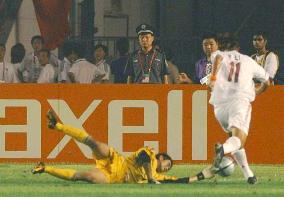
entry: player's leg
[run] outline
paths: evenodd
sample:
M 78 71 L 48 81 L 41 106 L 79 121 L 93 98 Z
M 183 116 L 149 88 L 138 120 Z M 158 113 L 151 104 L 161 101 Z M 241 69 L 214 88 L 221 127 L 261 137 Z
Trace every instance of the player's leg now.
M 90 171 L 83 172 L 77 171 L 73 169 L 62 169 L 49 166 L 45 166 L 44 163 L 40 163 L 32 169 L 32 173 L 34 174 L 47 173 L 55 177 L 66 180 L 74 181 L 81 180 L 79 181 L 84 181 L 92 183 L 109 183 L 108 179 L 107 178 L 104 173 L 103 173 L 98 169 L 94 169 Z
M 70 136 L 78 141 L 87 145 L 92 149 L 94 156 L 95 154 L 96 159 L 102 159 L 108 157 L 110 151 L 108 146 L 104 143 L 98 141 L 92 138 L 86 131 L 79 129 L 66 125 L 59 123 L 58 122 L 54 113 L 52 110 L 49 110 L 47 114 L 47 117 L 49 121 L 48 123 L 48 127 L 64 133 Z
M 226 112 L 225 120 L 221 113 L 215 113 L 216 117 L 221 125 L 226 130 L 230 132 L 230 137 L 226 140 L 224 144 L 217 143 L 215 146 L 215 157 L 213 165 L 217 169 L 224 155 L 230 153 L 234 152 L 238 150 L 242 147 L 244 146 L 247 136 L 250 121 L 251 107 L 250 103 L 247 101 L 238 100 L 234 102 L 233 102 L 226 106 L 224 108 L 225 114 Z
M 257 182 L 257 178 L 256 177 L 250 168 L 248 163 L 246 153 L 244 148 L 241 149 L 231 153 L 233 157 L 237 163 L 240 167 L 243 173 L 245 178 L 249 184 L 255 184 Z
M 84 181 L 92 183 L 101 184 L 109 183 L 109 181 L 108 179 L 103 172 L 96 168 L 92 169 L 94 170 L 83 172 L 79 172 L 75 173 L 74 178 L 74 180 L 77 180 Z

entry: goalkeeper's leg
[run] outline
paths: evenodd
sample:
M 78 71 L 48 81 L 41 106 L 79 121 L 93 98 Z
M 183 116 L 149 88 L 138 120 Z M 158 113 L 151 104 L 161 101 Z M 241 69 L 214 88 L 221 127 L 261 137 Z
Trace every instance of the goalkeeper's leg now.
M 55 177 L 66 180 L 74 181 L 81 180 L 79 181 L 84 181 L 92 183 L 109 183 L 109 181 L 105 175 L 98 169 L 94 169 L 90 171 L 82 172 L 77 171 L 73 169 L 62 169 L 49 166 L 45 166 L 45 164 L 41 162 L 39 164 L 32 169 L 32 173 L 35 174 L 47 173 Z
M 96 159 L 101 159 L 109 157 L 109 147 L 104 143 L 98 141 L 92 138 L 86 131 L 79 129 L 66 125 L 59 123 L 58 122 L 54 113 L 52 110 L 49 110 L 47 114 L 48 122 L 48 127 L 64 133 L 70 136 L 80 142 L 88 146 L 92 149 L 94 156 L 95 154 Z

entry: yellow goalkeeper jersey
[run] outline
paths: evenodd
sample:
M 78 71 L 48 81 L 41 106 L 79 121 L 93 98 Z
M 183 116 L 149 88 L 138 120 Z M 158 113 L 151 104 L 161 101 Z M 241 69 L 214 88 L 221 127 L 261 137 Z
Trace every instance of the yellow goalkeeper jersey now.
M 131 183 L 148 183 L 147 176 L 144 169 L 140 164 L 140 166 L 135 162 L 140 152 L 145 151 L 150 158 L 151 164 L 152 174 L 153 178 L 159 181 L 166 180 L 176 180 L 177 177 L 165 175 L 157 172 L 156 171 L 158 163 L 154 152 L 152 148 L 148 147 L 143 147 L 126 158 L 118 153 L 112 148 L 110 150 L 110 157 L 106 159 L 96 160 L 96 167 L 104 173 L 108 179 L 110 183 L 124 183 L 122 182 Z

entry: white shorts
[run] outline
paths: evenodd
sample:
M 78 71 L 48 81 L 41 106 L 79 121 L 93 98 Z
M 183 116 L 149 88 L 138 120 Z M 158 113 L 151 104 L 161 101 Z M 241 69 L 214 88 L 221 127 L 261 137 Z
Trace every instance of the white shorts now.
M 247 134 L 248 134 L 251 117 L 251 104 L 249 101 L 242 99 L 236 99 L 224 104 L 214 105 L 214 110 L 215 116 L 218 121 L 225 132 L 231 132 L 231 127 L 235 127 L 241 130 Z

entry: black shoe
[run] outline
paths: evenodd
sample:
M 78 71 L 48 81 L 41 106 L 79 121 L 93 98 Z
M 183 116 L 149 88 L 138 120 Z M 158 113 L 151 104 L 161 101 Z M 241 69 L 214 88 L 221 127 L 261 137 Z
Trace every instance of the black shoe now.
M 254 177 L 249 177 L 247 180 L 248 184 L 256 184 L 257 183 L 257 179 L 256 176 L 252 176 Z
M 56 124 L 57 124 L 57 120 L 53 111 L 50 109 L 47 113 L 48 123 L 48 127 L 52 129 L 54 129 Z
M 213 165 L 214 168 L 218 169 L 222 160 L 224 156 L 224 152 L 223 145 L 219 143 L 215 144 L 215 156 L 214 160 Z

